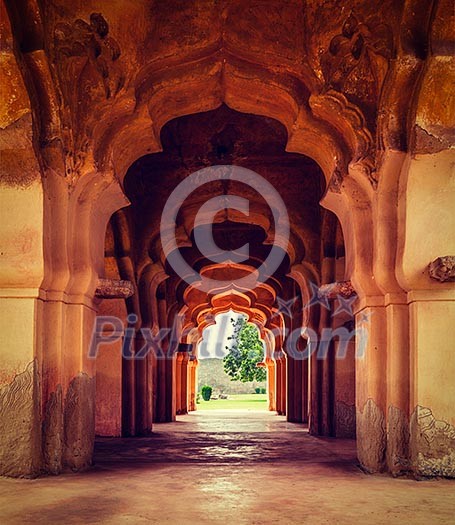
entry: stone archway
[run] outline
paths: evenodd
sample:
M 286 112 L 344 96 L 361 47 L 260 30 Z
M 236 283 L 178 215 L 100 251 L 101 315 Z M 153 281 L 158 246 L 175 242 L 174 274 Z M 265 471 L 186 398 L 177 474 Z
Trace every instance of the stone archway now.
M 11 161 L 10 172 L 20 178 L 6 185 L 5 202 L 15 201 L 34 237 L 44 239 L 34 244 L 25 278 L 13 249 L 5 261 L 4 300 L 11 308 L 7 322 L 12 327 L 24 313 L 28 327 L 25 350 L 7 367 L 10 378 L 22 371 L 4 391 L 4 419 L 17 422 L 10 427 L 25 437 L 14 458 L 5 457 L 4 473 L 15 475 L 59 471 L 63 468 L 83 469 L 90 464 L 93 439 L 93 364 L 85 359 L 97 306 L 95 292 L 103 264 L 102 250 L 106 225 L 113 212 L 128 204 L 121 187 L 127 168 L 142 155 L 160 151 L 160 130 L 172 118 L 212 110 L 223 103 L 238 111 L 275 118 L 287 128 L 287 150 L 311 156 L 323 170 L 328 189 L 321 202 L 340 220 L 346 249 L 346 273 L 358 294 L 357 317 L 365 320 L 369 336 L 365 356 L 357 362 L 357 422 L 359 458 L 366 470 L 453 475 L 447 464 L 454 451 L 449 431 L 440 431 L 441 448 L 418 438 L 439 419 L 452 429 L 453 413 L 434 383 L 444 366 L 443 354 L 429 380 L 415 363 L 423 361 L 429 341 L 440 332 L 426 333 L 423 324 L 436 318 L 443 333 L 448 327 L 443 312 L 453 306 L 453 287 L 431 280 L 425 265 L 442 255 L 445 235 L 434 236 L 414 262 L 418 225 L 430 220 L 438 203 L 422 208 L 424 186 L 432 196 L 438 189 L 426 181 L 423 166 L 432 167 L 444 183 L 451 165 L 449 120 L 431 101 L 437 85 L 443 84 L 450 40 L 442 24 L 429 20 L 431 10 L 415 2 L 393 6 L 396 22 L 389 27 L 387 7 L 371 5 L 356 16 L 337 15 L 331 30 L 311 33 L 317 44 L 304 32 L 309 28 L 296 2 L 287 3 L 282 18 L 294 27 L 296 17 L 302 22 L 295 31 L 284 31 L 278 39 L 257 5 L 244 20 L 236 2 L 229 2 L 220 14 L 213 5 L 203 14 L 196 10 L 181 47 L 183 11 L 170 16 L 174 24 L 156 25 L 141 1 L 123 20 L 114 6 L 106 6 L 103 14 L 68 5 L 60 12 L 48 4 L 42 12 L 34 0 L 6 2 L 11 26 L 6 28 L 9 58 L 14 67 L 19 99 L 7 120 L 9 142 L 18 134 L 33 135 L 19 151 L 31 172 L 38 174 L 21 194 L 21 168 Z M 369 89 L 361 91 L 362 75 L 344 78 L 340 73 L 355 60 L 362 60 L 369 53 Z M 338 55 L 335 43 L 359 37 L 368 38 L 358 57 Z M 119 42 L 123 22 L 138 28 L 135 42 Z M 23 235 L 22 223 L 8 225 L 8 247 Z M 22 336 L 11 335 L 12 349 L 21 346 Z M 155 273 L 141 270 L 146 288 Z M 133 57 L 131 68 L 120 59 L 122 52 Z M 309 5 L 305 15 L 325 19 Z M 25 416 L 14 417 L 14 406 L 22 405 Z M 5 449 L 9 449 L 15 433 L 7 433 Z M 435 8 L 439 13 L 448 7 L 441 1 Z M 152 309 L 151 323 L 161 315 Z M 33 141 L 35 155 L 26 153 Z M 425 140 L 426 133 L 434 133 L 435 139 Z M 148 21 L 139 28 L 134 19 Z M 157 13 L 166 22 L 169 13 Z M 410 105 L 406 93 L 415 93 Z M 448 209 L 448 196 L 440 208 Z M 423 37 L 419 27 L 429 27 Z

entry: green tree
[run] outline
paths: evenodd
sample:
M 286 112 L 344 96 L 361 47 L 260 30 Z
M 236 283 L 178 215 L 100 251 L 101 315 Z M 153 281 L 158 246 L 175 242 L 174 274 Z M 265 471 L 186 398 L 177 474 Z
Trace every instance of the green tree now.
M 248 323 L 245 317 L 240 317 L 236 320 L 230 318 L 234 328 L 234 332 L 232 336 L 228 338 L 233 341 L 231 347 L 226 346 L 228 353 L 223 360 L 225 372 L 230 376 L 232 381 L 238 381 L 245 382 L 256 381 L 261 382 L 266 380 L 266 369 L 256 367 L 257 363 L 262 361 L 264 356 L 263 344 L 259 336 L 257 328 L 253 325 Z

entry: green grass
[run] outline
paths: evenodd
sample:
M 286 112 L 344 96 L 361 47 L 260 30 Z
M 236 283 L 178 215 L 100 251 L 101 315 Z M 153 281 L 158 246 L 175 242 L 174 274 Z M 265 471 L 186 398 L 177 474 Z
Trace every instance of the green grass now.
M 219 399 L 207 401 L 201 400 L 199 404 L 197 404 L 197 410 L 217 410 L 221 409 L 244 410 L 268 410 L 268 405 L 267 401 L 268 397 L 267 394 L 235 394 L 227 396 L 230 398 L 228 399 Z

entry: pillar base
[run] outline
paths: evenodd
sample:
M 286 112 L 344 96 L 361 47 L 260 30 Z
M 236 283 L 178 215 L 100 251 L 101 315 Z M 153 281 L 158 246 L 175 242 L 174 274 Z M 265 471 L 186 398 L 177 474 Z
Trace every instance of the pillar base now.
M 74 471 L 79 471 L 84 470 L 92 465 L 92 461 L 95 433 L 95 412 L 94 408 L 95 396 L 95 380 L 84 373 L 81 373 L 71 381 L 65 398 L 64 413 L 64 466 Z
M 455 427 L 447 422 L 442 420 L 437 420 L 430 409 L 422 406 L 417 406 L 411 417 L 410 427 L 411 431 L 410 448 L 412 471 L 417 478 L 436 477 L 440 477 L 455 478 Z
M 361 466 L 366 472 L 371 473 L 383 472 L 385 469 L 386 443 L 386 422 L 385 417 L 381 410 L 370 397 L 365 404 L 362 410 L 357 409 L 356 418 L 357 450 L 358 456 Z
M 0 475 L 15 477 L 35 477 L 40 474 L 42 461 L 41 450 L 41 440 L 39 410 L 39 387 L 37 363 L 36 359 L 28 364 L 23 372 L 17 374 L 11 382 L 0 389 Z

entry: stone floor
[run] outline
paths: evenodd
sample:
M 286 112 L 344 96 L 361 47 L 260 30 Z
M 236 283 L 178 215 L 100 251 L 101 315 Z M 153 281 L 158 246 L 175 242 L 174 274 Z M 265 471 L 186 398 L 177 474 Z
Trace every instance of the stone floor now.
M 455 481 L 444 480 L 422 481 L 365 475 L 356 466 L 354 442 L 347 440 L 320 439 L 310 436 L 301 426 L 287 423 L 284 418 L 271 413 L 248 411 L 210 411 L 181 416 L 177 423 L 155 425 L 155 434 L 151 438 L 129 439 L 100 438 L 96 443 L 95 466 L 90 472 L 31 480 L 0 479 L 0 523 L 5 524 L 94 524 L 98 523 L 115 524 L 131 523 L 216 525 L 311 524 L 455 524 Z

